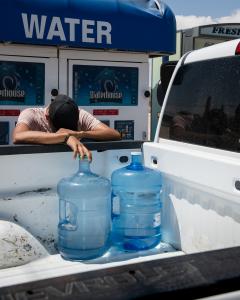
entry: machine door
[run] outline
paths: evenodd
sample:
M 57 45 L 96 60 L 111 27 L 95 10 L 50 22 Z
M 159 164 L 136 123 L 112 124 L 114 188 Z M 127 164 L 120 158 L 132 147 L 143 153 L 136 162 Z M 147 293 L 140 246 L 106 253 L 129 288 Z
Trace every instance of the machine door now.
M 143 94 L 149 89 L 148 76 L 148 64 L 144 62 L 115 61 L 120 57 L 115 56 L 112 61 L 106 60 L 82 59 L 66 59 L 61 63 L 66 67 L 60 71 L 60 92 L 64 85 L 64 77 L 68 75 L 67 85 L 65 88 L 65 92 L 76 101 L 79 106 L 92 114 L 106 124 L 113 128 L 117 129 L 121 134 L 123 140 L 139 140 L 146 139 L 147 135 L 148 115 L 148 98 Z
M 58 65 L 56 57 L 32 57 L 26 56 L 22 55 L 21 56 L 13 55 L 0 55 L 0 145 L 7 145 L 12 144 L 12 132 L 15 126 L 20 111 L 28 107 L 43 107 L 51 101 L 51 90 L 58 87 Z M 8 49 L 10 54 L 13 52 L 12 49 Z M 28 55 L 32 51 L 28 49 Z

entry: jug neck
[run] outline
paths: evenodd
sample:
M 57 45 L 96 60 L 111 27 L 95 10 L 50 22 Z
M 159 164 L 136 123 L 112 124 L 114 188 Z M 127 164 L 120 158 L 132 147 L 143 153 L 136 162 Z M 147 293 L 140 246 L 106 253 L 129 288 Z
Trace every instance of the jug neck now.
M 82 160 L 80 157 L 79 162 L 79 166 L 78 173 L 83 173 L 90 172 L 90 163 L 87 157 L 84 157 Z
M 131 155 L 131 163 L 128 167 L 128 169 L 135 170 L 143 170 L 144 168 L 142 164 L 142 153 L 140 152 L 132 152 Z

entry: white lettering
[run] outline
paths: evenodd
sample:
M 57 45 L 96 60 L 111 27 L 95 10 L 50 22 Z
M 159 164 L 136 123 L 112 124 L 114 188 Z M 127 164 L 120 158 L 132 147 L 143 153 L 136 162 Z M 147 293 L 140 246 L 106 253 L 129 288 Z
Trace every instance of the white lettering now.
M 122 99 L 123 97 L 123 93 L 119 92 L 109 92 L 105 91 L 107 92 L 95 91 L 90 91 L 90 99 Z
M 111 32 L 112 28 L 110 23 L 101 21 L 98 21 L 97 24 L 97 43 L 102 43 L 102 37 L 105 36 L 106 38 L 106 42 L 107 44 L 111 44 Z
M 69 28 L 70 38 L 69 36 L 70 41 L 75 41 L 75 25 L 76 25 L 80 24 L 80 20 L 79 19 L 65 18 L 64 21 L 69 24 Z
M 89 26 L 93 26 L 95 25 L 95 21 L 91 20 L 82 20 L 82 41 L 88 43 L 94 43 L 95 41 L 96 40 L 92 37 L 87 36 L 90 34 L 93 34 L 94 30 Z
M 30 25 L 29 23 L 27 14 L 23 13 L 22 12 L 22 17 L 24 28 L 26 38 L 32 38 L 34 29 L 35 29 L 37 39 L 43 39 L 44 32 L 45 28 L 46 22 L 47 17 L 43 15 L 42 17 L 41 15 L 40 27 L 38 17 L 37 15 L 32 14 L 30 20 Z
M 25 97 L 25 91 L 23 90 L 14 90 L 2 89 L 4 90 L 0 90 L 0 98 L 4 97 L 7 98 L 20 98 L 20 99 Z
M 75 18 L 64 18 L 62 21 L 60 17 L 55 16 L 49 19 L 50 26 L 47 29 L 47 16 L 44 15 L 40 16 L 33 14 L 29 15 L 25 13 L 21 13 L 26 38 L 33 38 L 36 36 L 37 39 L 44 39 L 51 40 L 57 36 L 62 41 L 69 41 L 74 42 L 79 38 L 79 42 L 86 43 L 93 43 L 97 42 L 99 44 L 104 43 L 108 44 L 112 44 L 112 39 L 111 34 L 112 28 L 111 23 L 103 21 L 87 20 L 82 20 Z M 82 24 L 81 32 L 77 31 L 77 25 L 79 25 Z M 64 32 L 63 24 L 69 28 L 68 32 Z
M 54 36 L 59 36 L 62 41 L 66 41 L 66 39 L 61 22 L 60 18 L 58 17 L 53 17 L 52 20 L 47 37 L 48 40 L 52 40 Z

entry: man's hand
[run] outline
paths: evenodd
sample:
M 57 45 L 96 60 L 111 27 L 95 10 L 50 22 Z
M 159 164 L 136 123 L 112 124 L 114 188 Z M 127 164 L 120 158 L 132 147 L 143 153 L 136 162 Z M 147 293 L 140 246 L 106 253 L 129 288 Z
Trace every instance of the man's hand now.
M 89 161 L 90 160 L 91 162 L 92 158 L 92 155 L 90 151 L 80 142 L 80 140 L 82 137 L 82 131 L 75 131 L 63 128 L 61 128 L 56 132 L 59 133 L 63 134 L 68 134 L 69 136 L 66 143 L 73 151 L 74 153 L 74 157 L 76 160 L 77 155 L 80 155 L 82 159 L 85 156 L 83 155 L 87 155 Z
M 74 157 L 76 160 L 77 155 L 80 155 L 82 159 L 85 156 L 83 155 L 87 155 L 88 159 L 89 160 L 91 161 L 92 160 L 92 156 L 91 151 L 88 150 L 76 137 L 71 135 L 68 139 L 66 143 L 73 151 L 74 153 Z
M 62 133 L 70 135 L 68 136 L 73 136 L 77 138 L 79 141 L 83 136 L 83 132 L 81 131 L 75 131 L 63 128 L 61 128 L 56 132 L 58 133 Z

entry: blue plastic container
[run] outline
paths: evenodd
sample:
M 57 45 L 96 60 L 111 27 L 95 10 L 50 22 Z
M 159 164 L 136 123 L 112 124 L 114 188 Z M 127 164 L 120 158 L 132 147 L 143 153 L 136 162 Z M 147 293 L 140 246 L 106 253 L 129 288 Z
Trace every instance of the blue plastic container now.
M 155 247 L 161 241 L 161 206 L 160 195 L 162 184 L 162 178 L 160 172 L 147 168 L 142 165 L 142 156 L 141 152 L 132 152 L 131 154 L 132 160 L 130 165 L 126 167 L 117 170 L 112 173 L 111 181 L 112 185 L 112 201 L 113 211 L 112 216 L 113 220 L 112 233 L 112 237 L 113 243 L 122 249 L 129 250 L 143 250 Z
M 58 230 L 59 237 L 58 244 L 58 248 L 61 255 L 64 259 L 71 260 L 83 260 L 95 258 L 101 256 L 106 252 L 110 245 L 111 213 L 111 185 L 109 180 L 91 172 L 89 162 L 86 158 L 79 160 L 79 171 L 71 177 L 62 179 L 58 184 L 57 189 L 60 202 L 60 212 Z

